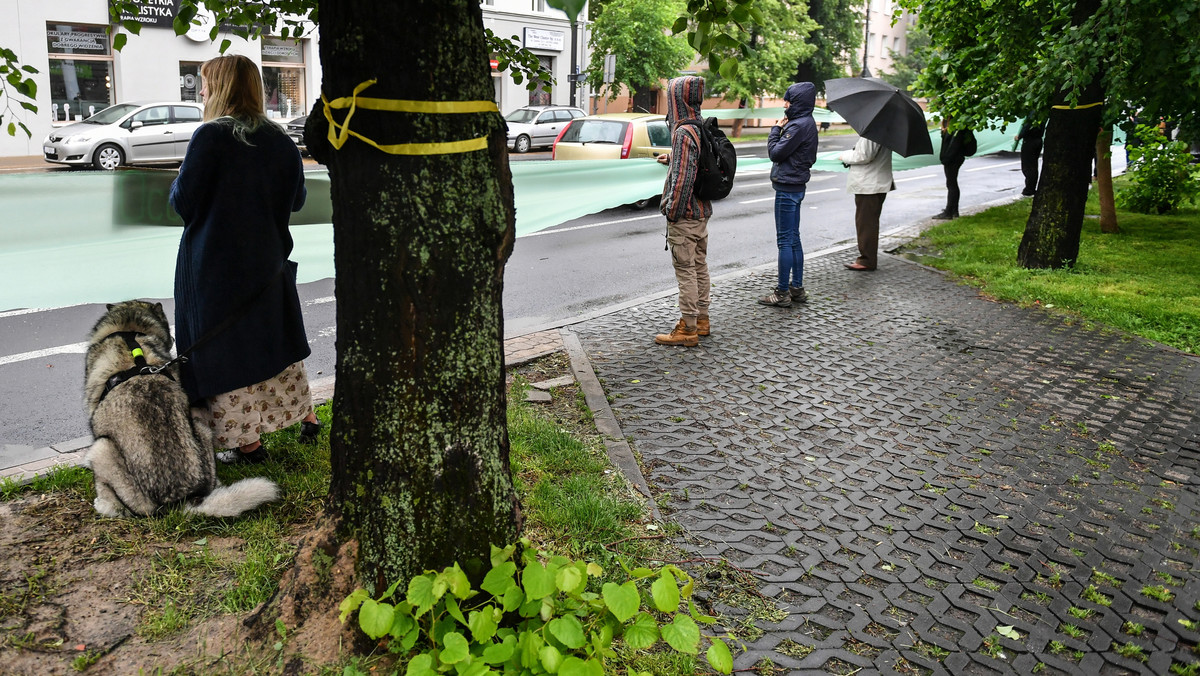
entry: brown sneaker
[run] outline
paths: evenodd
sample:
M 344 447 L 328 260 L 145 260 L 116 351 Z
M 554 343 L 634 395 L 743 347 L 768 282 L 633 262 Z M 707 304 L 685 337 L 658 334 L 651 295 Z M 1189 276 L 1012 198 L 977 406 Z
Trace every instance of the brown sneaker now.
M 686 325 L 685 321 L 681 319 L 669 334 L 658 334 L 655 338 L 656 343 L 662 345 L 678 345 L 690 347 L 699 345 L 699 340 L 696 328 L 689 329 Z
M 707 316 L 700 316 L 697 320 L 697 325 L 696 327 L 698 336 L 706 336 L 710 335 L 710 318 Z

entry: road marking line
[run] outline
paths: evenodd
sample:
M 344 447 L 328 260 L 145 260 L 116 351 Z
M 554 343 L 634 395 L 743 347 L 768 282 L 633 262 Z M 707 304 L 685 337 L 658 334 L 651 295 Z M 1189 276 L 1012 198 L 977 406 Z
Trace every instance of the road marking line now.
M 926 174 L 928 175 L 923 175 L 898 179 L 894 179 L 893 183 L 898 183 L 907 181 L 925 179 L 939 176 L 936 174 Z
M 840 188 L 828 188 L 830 189 L 825 189 L 806 192 L 806 197 L 810 195 L 833 192 L 840 191 Z M 752 200 L 740 201 L 739 204 L 749 204 L 775 200 L 774 196 L 762 198 Z
M 662 218 L 662 214 L 657 213 L 648 215 L 584 225 L 576 226 L 554 230 L 544 230 L 519 236 L 518 238 L 523 238 L 562 233 L 573 231 L 629 222 L 651 219 Z
M 972 172 L 1019 165 L 1021 161 L 1015 161 L 999 164 L 990 164 L 985 166 L 968 169 L 965 169 L 964 172 Z
M 21 361 L 36 359 L 59 354 L 83 354 L 87 352 L 88 343 L 82 342 L 76 344 L 61 346 L 17 354 L 4 357 L 0 357 L 0 366 Z
M 335 302 L 336 298 L 335 296 L 327 296 L 310 300 L 305 302 L 305 305 L 311 305 L 322 304 L 326 303 Z
M 4 318 L 46 311 L 47 311 L 53 308 L 28 308 L 26 309 L 13 310 L 5 312 L 0 312 L 0 318 Z

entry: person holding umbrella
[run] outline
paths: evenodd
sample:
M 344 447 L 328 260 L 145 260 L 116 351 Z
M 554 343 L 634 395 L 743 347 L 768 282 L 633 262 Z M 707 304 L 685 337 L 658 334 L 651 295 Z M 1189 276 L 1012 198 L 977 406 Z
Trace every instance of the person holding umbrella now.
M 778 253 L 778 277 L 776 290 L 757 300 L 760 304 L 781 307 L 791 307 L 793 302 L 803 303 L 808 300 L 803 285 L 803 249 L 799 233 L 800 211 L 812 165 L 816 159 L 818 133 L 812 113 L 815 106 L 816 86 L 809 81 L 789 85 L 784 96 L 785 119 L 770 129 L 767 141 L 768 155 L 772 161 L 771 180 L 775 193 L 774 211 Z
M 887 192 L 894 189 L 892 178 L 892 152 L 907 157 L 918 154 L 932 154 L 932 145 L 922 109 L 910 96 L 891 85 L 873 78 L 840 78 L 825 81 L 827 107 L 842 116 L 861 137 L 854 148 L 841 154 L 839 158 L 849 169 L 847 190 L 855 195 L 855 225 L 858 239 L 859 257 L 844 267 L 857 271 L 876 270 L 880 214 Z
M 839 159 L 848 169 L 847 191 L 855 195 L 855 224 L 859 254 L 855 261 L 845 264 L 845 268 L 856 271 L 871 271 L 876 269 L 879 232 L 879 222 L 883 204 L 888 192 L 895 189 L 892 174 L 892 150 L 866 138 L 860 138 L 853 149 L 841 153 Z

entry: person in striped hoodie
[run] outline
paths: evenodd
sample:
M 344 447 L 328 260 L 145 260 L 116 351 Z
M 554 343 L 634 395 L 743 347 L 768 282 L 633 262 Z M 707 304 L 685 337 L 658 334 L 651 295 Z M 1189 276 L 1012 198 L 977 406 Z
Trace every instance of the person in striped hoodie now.
M 678 284 L 681 319 L 669 333 L 656 335 L 655 342 L 662 345 L 698 346 L 700 336 L 710 335 L 710 278 L 706 260 L 708 239 L 707 223 L 712 214 L 711 201 L 697 199 L 693 194 L 699 164 L 700 142 L 699 131 L 695 125 L 680 123 L 686 120 L 700 120 L 704 81 L 702 77 L 687 76 L 670 80 L 667 87 L 667 120 L 672 132 L 672 151 L 658 157 L 658 162 L 670 165 L 661 200 L 661 211 L 667 219 L 667 238 Z

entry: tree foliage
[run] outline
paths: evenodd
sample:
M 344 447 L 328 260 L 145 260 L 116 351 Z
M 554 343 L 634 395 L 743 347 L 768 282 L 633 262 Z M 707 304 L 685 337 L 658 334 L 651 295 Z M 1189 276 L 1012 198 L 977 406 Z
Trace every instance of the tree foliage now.
M 1032 110 L 1044 110 L 1061 90 L 1071 104 L 1092 104 L 1079 96 L 1096 77 L 1105 97 L 1103 119 L 1111 123 L 1123 118 L 1122 112 L 1142 109 L 1144 118 L 1167 117 L 1184 120 L 1195 116 L 1200 100 L 1200 0 L 1100 0 L 1097 9 L 1076 26 L 1073 14 L 1077 3 L 1060 0 L 996 0 L 984 3 L 962 0 L 899 0 L 900 7 L 918 12 L 935 48 L 915 90 L 933 98 L 935 107 L 978 128 L 993 116 L 1010 122 Z
M 637 91 L 661 80 L 673 77 L 690 62 L 692 51 L 683 38 L 669 34 L 667 30 L 683 8 L 683 0 L 609 0 L 598 14 L 591 31 L 591 57 L 588 69 L 588 82 L 595 92 L 607 86 L 609 101 L 617 96 L 622 85 L 632 91 Z M 612 53 L 616 58 L 614 81 L 607 84 L 603 82 L 604 57 Z
M 757 5 L 764 19 L 751 31 L 750 48 L 744 55 L 740 45 L 729 45 L 718 42 L 713 52 L 722 63 L 740 57 L 739 68 L 708 73 L 708 93 L 721 95 L 728 100 L 749 100 L 762 95 L 781 95 L 794 80 L 794 65 L 813 54 L 817 48 L 807 40 L 817 25 L 807 14 L 804 0 L 758 0 Z
M 809 34 L 809 41 L 816 49 L 797 64 L 795 81 L 811 81 L 822 91 L 825 80 L 845 77 L 848 70 L 847 66 L 855 50 L 862 46 L 864 36 L 860 25 L 862 2 L 858 0 L 808 0 L 808 15 L 818 26 Z

